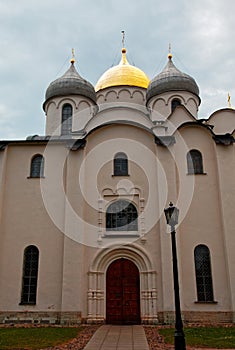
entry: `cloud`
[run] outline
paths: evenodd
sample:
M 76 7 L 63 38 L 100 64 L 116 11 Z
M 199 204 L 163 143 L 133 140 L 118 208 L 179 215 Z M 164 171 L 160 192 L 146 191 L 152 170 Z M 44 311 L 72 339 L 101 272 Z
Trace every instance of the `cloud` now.
M 77 61 L 76 66 L 82 76 L 94 84 L 105 70 L 120 61 L 121 37 L 121 30 L 126 30 L 126 47 L 129 61 L 144 70 L 150 78 L 159 73 L 166 63 L 169 42 L 172 44 L 173 59 L 178 68 L 194 77 L 200 88 L 202 100 L 199 116 L 208 116 L 216 109 L 224 107 L 224 99 L 229 89 L 232 102 L 235 95 L 234 78 L 234 60 L 233 56 L 235 47 L 233 36 L 235 25 L 233 17 L 235 1 L 210 0 L 173 1 L 148 0 L 144 1 L 132 0 L 127 1 L 101 0 L 96 3 L 92 0 L 72 0 L 68 2 L 63 0 L 19 1 L 10 0 L 0 3 L 0 45 L 1 49 L 0 64 L 0 105 L 7 109 L 0 116 L 0 125 L 6 125 L 1 131 L 0 138 L 7 137 L 23 138 L 30 134 L 43 134 L 45 120 L 42 106 L 45 91 L 50 82 L 65 72 L 68 68 L 72 47 L 74 47 Z M 209 92 L 219 92 L 217 97 L 211 96 Z

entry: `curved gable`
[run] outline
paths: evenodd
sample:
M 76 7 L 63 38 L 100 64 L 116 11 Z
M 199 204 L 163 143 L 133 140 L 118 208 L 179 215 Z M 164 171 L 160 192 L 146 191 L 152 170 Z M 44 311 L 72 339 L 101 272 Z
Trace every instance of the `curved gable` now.
M 91 117 L 90 115 L 85 115 L 81 118 L 78 118 L 77 120 L 75 132 L 83 131 L 83 134 L 88 134 L 93 130 L 105 125 L 112 124 L 121 124 L 137 126 L 138 127 L 149 130 L 152 130 L 153 124 L 146 112 L 146 109 L 142 106 L 136 106 L 136 104 L 132 104 L 128 103 L 125 104 L 121 103 L 111 104 L 103 104 L 100 108 L 99 112 Z
M 224 108 L 226 109 L 221 109 L 215 112 L 210 116 L 208 120 L 214 127 L 213 131 L 217 134 L 221 134 L 232 133 L 235 128 L 235 110 L 230 108 Z

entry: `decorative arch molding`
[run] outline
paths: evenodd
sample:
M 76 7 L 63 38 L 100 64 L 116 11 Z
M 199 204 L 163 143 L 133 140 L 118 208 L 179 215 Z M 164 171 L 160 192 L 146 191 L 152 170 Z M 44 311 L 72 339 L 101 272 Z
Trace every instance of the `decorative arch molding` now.
M 157 104 L 161 101 L 163 102 L 165 106 L 169 106 L 168 105 L 172 103 L 170 102 L 174 99 L 179 99 L 182 103 L 182 105 L 187 105 L 188 102 L 191 98 L 196 103 L 194 99 L 192 97 L 186 98 L 180 94 L 177 94 L 173 93 L 169 96 L 165 96 L 165 98 L 162 96 L 158 98 L 154 99 L 154 102 L 153 100 L 151 109 L 155 109 Z
M 128 94 L 130 99 L 133 99 L 135 95 L 140 95 L 143 102 L 145 102 L 146 98 L 145 97 L 145 91 L 143 91 L 139 89 L 135 89 L 119 88 L 118 90 L 117 86 L 115 89 L 107 89 L 107 91 L 102 92 L 98 92 L 97 99 L 98 103 L 101 100 L 107 101 L 108 100 L 110 95 L 112 96 L 113 94 L 114 98 L 115 99 L 119 99 L 122 93 L 125 92 Z
M 85 105 L 88 107 L 86 108 L 91 108 L 92 106 L 92 104 L 86 100 L 79 100 L 77 104 L 77 108 L 79 109 L 81 105 Z
M 187 104 L 189 104 L 191 100 L 193 103 L 194 103 L 196 108 L 198 107 L 197 103 L 195 98 L 191 97 L 190 96 L 187 100 Z
M 152 107 L 150 104 L 151 108 L 151 109 L 155 109 L 155 106 L 159 103 L 157 102 L 161 102 L 160 101 L 164 103 L 165 107 L 167 105 L 167 101 L 162 97 L 158 98 L 152 102 Z
M 118 92 L 116 90 L 112 89 L 110 90 L 108 90 L 104 95 L 104 99 L 106 102 L 110 94 L 111 96 L 114 95 L 117 100 L 118 98 Z
M 66 97 L 67 98 L 64 98 L 57 100 L 56 108 L 58 109 L 63 106 L 63 105 L 69 103 L 67 104 L 71 104 L 74 109 L 77 109 L 76 103 L 74 99 Z
M 92 105 L 88 100 L 82 98 L 77 99 L 69 97 L 65 97 L 61 99 L 59 99 L 57 100 L 56 107 L 58 109 L 66 103 L 71 104 L 74 109 L 79 109 L 79 107 L 82 103 L 86 104 L 89 109 L 90 107 L 91 109 Z
M 97 104 L 102 103 L 104 103 L 105 99 L 105 98 L 104 94 L 99 93 L 97 96 Z
M 187 105 L 187 101 L 182 95 L 178 94 L 172 94 L 171 97 L 170 95 L 166 101 L 166 105 L 167 105 L 174 99 L 180 99 L 178 100 L 182 101 L 183 104 Z
M 144 94 L 144 92 L 140 90 L 134 90 L 132 94 L 133 98 L 134 98 L 135 95 L 140 95 L 143 100 L 144 103 L 146 100 L 146 94 Z
M 56 104 L 54 100 L 52 100 L 48 102 L 45 107 L 45 113 L 46 115 L 51 105 L 52 105 L 56 106 L 54 107 L 57 108 Z
M 120 98 L 120 95 L 124 92 L 125 94 L 125 92 L 130 96 L 128 97 L 133 98 L 133 95 L 131 91 L 125 88 L 123 88 L 117 91 L 117 98 Z
M 121 258 L 125 258 L 130 260 L 135 263 L 138 268 L 140 272 L 152 271 L 153 273 L 154 269 L 153 262 L 150 258 L 148 253 L 143 247 L 134 243 L 130 245 L 120 246 L 115 245 L 112 247 L 104 248 L 98 251 L 93 260 L 91 264 L 89 273 L 93 271 L 93 272 L 97 272 L 104 273 L 106 272 L 109 265 L 115 260 Z
M 87 291 L 88 304 L 87 323 L 101 322 L 105 322 L 106 309 L 106 272 L 111 263 L 118 259 L 124 258 L 133 262 L 138 268 L 140 275 L 140 298 L 141 318 L 141 322 L 150 324 L 158 322 L 157 309 L 157 292 L 156 288 L 157 284 L 157 274 L 152 260 L 146 250 L 135 243 L 123 246 L 117 246 L 115 245 L 98 251 L 91 263 L 88 273 L 88 293 Z
M 121 195 L 141 195 L 142 193 L 142 189 L 138 187 L 132 187 L 128 189 L 123 187 L 118 187 L 120 188 L 106 188 L 102 190 L 102 196 L 106 196 L 110 195 L 114 196 Z

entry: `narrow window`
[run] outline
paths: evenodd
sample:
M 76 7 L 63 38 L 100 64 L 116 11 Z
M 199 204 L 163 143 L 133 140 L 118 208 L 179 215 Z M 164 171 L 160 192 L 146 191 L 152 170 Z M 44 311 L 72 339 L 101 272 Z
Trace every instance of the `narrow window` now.
M 188 174 L 203 174 L 203 164 L 202 155 L 200 151 L 196 150 L 190 150 L 187 154 L 187 160 Z
M 125 200 L 119 200 L 109 205 L 107 209 L 106 216 L 106 230 L 109 231 L 137 231 L 138 229 L 138 215 L 136 207 L 130 202 Z
M 173 99 L 171 103 L 171 112 L 173 112 L 176 108 L 177 106 L 181 105 L 181 101 L 178 99 Z
M 213 302 L 214 300 L 213 292 L 212 279 L 211 269 L 210 252 L 207 246 L 203 245 L 199 245 L 195 248 L 194 252 L 195 268 L 196 275 L 197 297 L 199 302 Z
M 71 133 L 72 129 L 72 106 L 69 104 L 65 104 L 62 108 L 62 116 L 61 135 L 69 135 Z
M 38 271 L 39 252 L 37 247 L 31 245 L 27 247 L 26 248 L 24 252 L 23 272 L 22 285 L 21 304 L 36 304 L 37 285 Z
M 128 174 L 128 159 L 125 153 L 117 153 L 114 158 L 114 175 L 117 176 L 127 176 Z
M 30 177 L 43 177 L 44 175 L 44 157 L 41 155 L 36 155 L 32 158 L 31 162 Z

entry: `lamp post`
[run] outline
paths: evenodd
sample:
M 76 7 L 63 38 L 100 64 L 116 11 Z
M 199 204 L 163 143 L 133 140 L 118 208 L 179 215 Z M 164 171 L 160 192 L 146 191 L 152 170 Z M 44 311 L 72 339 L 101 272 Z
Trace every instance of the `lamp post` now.
M 183 328 L 183 324 L 181 316 L 180 301 L 179 290 L 178 269 L 177 260 L 176 241 L 176 237 L 175 239 L 176 234 L 175 227 L 178 223 L 179 209 L 173 206 L 173 202 L 170 202 L 169 207 L 164 210 L 167 223 L 171 228 L 171 239 L 172 247 L 173 269 L 174 288 L 175 308 L 175 331 L 174 338 L 175 350 L 186 350 L 185 338 Z

